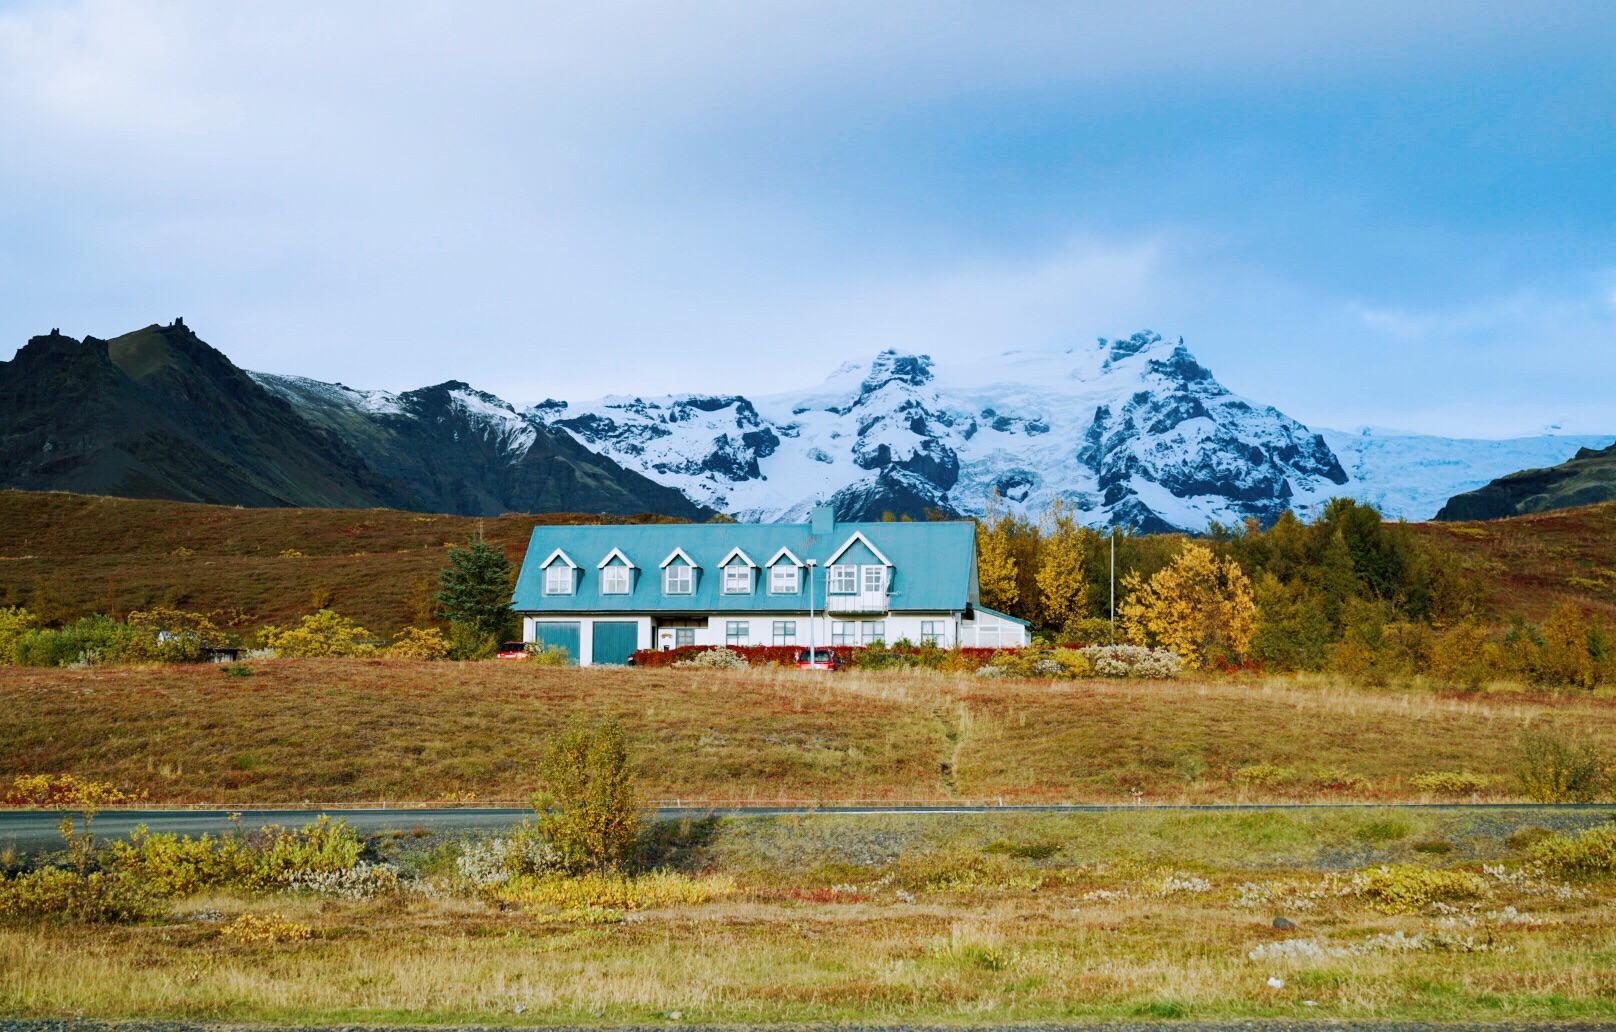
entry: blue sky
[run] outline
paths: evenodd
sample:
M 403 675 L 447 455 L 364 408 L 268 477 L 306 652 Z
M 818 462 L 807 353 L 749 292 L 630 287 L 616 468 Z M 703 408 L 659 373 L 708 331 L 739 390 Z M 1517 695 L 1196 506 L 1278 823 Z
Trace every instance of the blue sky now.
M 51 327 L 103 337 L 178 315 L 243 366 L 393 390 L 460 378 L 515 401 L 688 390 L 759 392 L 816 382 L 842 361 L 894 346 L 953 361 L 1152 329 L 1184 340 L 1228 386 L 1317 426 L 1385 425 L 1463 436 L 1616 431 L 1616 8 L 1607 3 L 1000 3 L 376 4 L 0 3 L 0 353 Z

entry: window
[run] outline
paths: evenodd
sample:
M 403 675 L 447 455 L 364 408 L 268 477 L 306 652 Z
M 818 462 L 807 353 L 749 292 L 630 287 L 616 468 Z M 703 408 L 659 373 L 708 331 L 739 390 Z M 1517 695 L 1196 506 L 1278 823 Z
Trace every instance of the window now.
M 692 594 L 694 579 L 692 567 L 679 563 L 672 563 L 664 569 L 664 593 L 672 595 L 679 595 Z
M 862 626 L 862 636 L 863 644 L 868 645 L 874 642 L 885 642 L 885 628 L 884 621 L 863 621 Z
M 628 594 L 630 590 L 630 573 L 628 567 L 620 565 L 610 565 L 601 570 L 601 593 L 606 594 Z
M 695 646 L 695 629 L 688 627 L 674 628 L 675 642 L 675 647 Z
M 831 645 L 836 646 L 852 646 L 858 644 L 858 623 L 850 621 L 832 621 L 831 628 Z
M 933 621 L 923 620 L 920 625 L 921 629 L 920 635 L 922 645 L 936 645 L 943 642 L 946 634 L 946 621 Z
M 827 593 L 834 594 L 854 594 L 858 592 L 858 566 L 849 564 L 840 564 L 829 567 L 828 574 Z
M 881 565 L 866 565 L 862 568 L 862 593 L 881 593 L 886 587 L 886 568 Z
M 796 644 L 796 621 L 773 621 L 772 634 L 772 644 L 778 646 Z
M 749 621 L 726 621 L 725 641 L 727 646 L 747 646 L 749 637 Z
M 741 563 L 724 567 L 723 576 L 723 593 L 728 594 L 750 594 L 752 590 L 752 568 Z
M 799 590 L 798 568 L 794 565 L 782 563 L 770 568 L 770 585 L 769 589 L 772 594 L 797 594 Z
M 556 562 L 545 569 L 545 594 L 552 595 L 569 595 L 573 593 L 573 568 L 564 563 Z

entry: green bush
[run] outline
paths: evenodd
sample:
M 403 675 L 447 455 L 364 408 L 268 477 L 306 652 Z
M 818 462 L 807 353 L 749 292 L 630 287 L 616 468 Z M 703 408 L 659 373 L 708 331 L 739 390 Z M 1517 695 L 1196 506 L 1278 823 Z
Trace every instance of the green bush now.
M 1552 731 L 1528 729 L 1522 733 L 1518 773 L 1525 794 L 1535 801 L 1542 803 L 1592 802 L 1600 791 L 1605 774 L 1602 759 L 1597 749 L 1591 744 L 1573 745 Z
M 592 728 L 574 717 L 550 744 L 538 769 L 542 790 L 534 799 L 534 808 L 540 812 L 538 824 L 569 870 L 577 871 L 627 868 L 640 836 L 642 816 L 628 754 L 626 737 L 620 725 L 608 717 Z
M 26 666 L 68 666 L 76 664 L 91 665 L 118 661 L 124 658 L 137 633 L 125 625 L 108 617 L 99 615 L 85 618 L 58 630 L 38 628 L 24 631 L 13 642 L 13 663 Z
M 1468 795 L 1481 792 L 1498 781 L 1498 777 L 1467 772 L 1439 771 L 1431 771 L 1413 776 L 1408 780 L 1411 786 L 1424 792 L 1454 796 Z

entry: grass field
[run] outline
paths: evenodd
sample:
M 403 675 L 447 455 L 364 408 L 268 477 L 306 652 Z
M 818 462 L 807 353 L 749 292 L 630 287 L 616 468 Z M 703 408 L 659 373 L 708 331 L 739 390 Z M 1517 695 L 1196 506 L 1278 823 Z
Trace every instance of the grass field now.
M 547 736 L 573 714 L 617 717 L 628 730 L 646 792 L 659 799 L 999 799 L 1008 801 L 1228 801 L 1272 799 L 1408 800 L 1422 797 L 1407 779 L 1428 770 L 1470 771 L 1499 778 L 1487 798 L 1512 798 L 1519 732 L 1532 721 L 1616 750 L 1616 701 L 1608 697 L 1505 693 L 1447 696 L 1417 691 L 1368 691 L 1282 681 L 1077 682 L 985 680 L 964 675 L 844 672 L 829 677 L 788 670 L 729 672 L 545 668 L 513 663 L 424 663 L 395 660 L 279 660 L 253 664 L 251 676 L 233 676 L 214 666 L 70 669 L 0 668 L 0 780 L 34 772 L 73 773 L 109 780 L 161 802 L 269 803 L 524 798 L 534 787 L 533 766 Z M 1313 782 L 1321 769 L 1366 779 L 1358 788 L 1330 791 Z M 1266 783 L 1243 783 L 1234 773 L 1260 763 L 1290 772 Z
M 0 1015 L 322 1024 L 403 1022 L 495 1025 L 664 1025 L 789 1022 L 996 1024 L 1109 1019 L 1608 1020 L 1616 1015 L 1616 946 L 1610 878 L 1522 878 L 1521 831 L 1548 823 L 1565 833 L 1606 823 L 1599 812 L 1398 813 L 1373 810 L 1322 813 L 1009 815 L 865 819 L 829 816 L 724 821 L 681 828 L 682 867 L 724 887 L 708 902 L 656 905 L 602 918 L 501 902 L 500 892 L 454 890 L 452 873 L 462 842 L 434 837 L 375 840 L 372 856 L 406 872 L 402 890 L 360 900 L 311 893 L 258 895 L 212 892 L 175 901 L 167 918 L 127 927 L 0 923 Z M 1379 865 L 1455 879 L 1464 890 L 1390 907 L 1352 874 Z M 247 945 L 222 932 L 240 914 L 277 915 L 310 929 L 307 940 Z M 1433 840 L 1455 845 L 1444 857 L 1421 849 Z

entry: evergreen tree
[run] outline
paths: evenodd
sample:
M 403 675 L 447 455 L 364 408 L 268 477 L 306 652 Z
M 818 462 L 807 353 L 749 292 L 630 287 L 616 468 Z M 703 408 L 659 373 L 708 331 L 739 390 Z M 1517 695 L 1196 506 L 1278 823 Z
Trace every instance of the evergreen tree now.
M 499 636 L 513 620 L 512 597 L 513 567 L 503 551 L 480 538 L 463 548 L 451 548 L 447 554 L 450 564 L 439 573 L 439 592 L 433 597 L 440 616 L 454 624 L 470 629 L 479 637 Z

